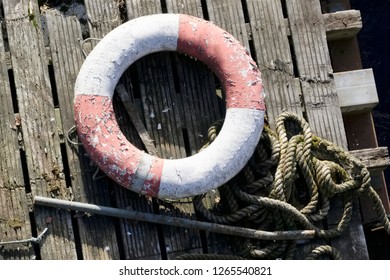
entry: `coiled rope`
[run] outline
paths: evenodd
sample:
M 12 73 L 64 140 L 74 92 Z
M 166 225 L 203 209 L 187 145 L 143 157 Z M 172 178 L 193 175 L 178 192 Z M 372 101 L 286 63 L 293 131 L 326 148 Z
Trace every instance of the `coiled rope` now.
M 286 111 L 280 115 L 276 122 L 276 133 L 265 127 L 255 152 L 249 162 L 237 176 L 219 188 L 220 199 L 210 210 L 204 206 L 202 195 L 194 198 L 195 209 L 205 220 L 217 223 L 249 227 L 261 230 L 274 231 L 299 230 L 315 230 L 318 239 L 328 240 L 342 234 L 348 227 L 352 214 L 354 199 L 363 195 L 371 199 L 380 222 L 388 234 L 390 234 L 390 223 L 380 198 L 371 186 L 369 171 L 360 161 L 341 148 L 328 141 L 313 135 L 308 123 L 302 118 Z M 293 259 L 296 251 L 296 241 L 263 241 L 237 238 L 233 243 L 239 246 L 240 257 L 260 259 Z M 324 229 L 321 225 L 330 212 L 332 199 L 337 199 L 344 202 L 337 225 Z M 314 249 L 306 258 L 313 259 L 325 255 L 338 260 L 341 255 L 333 248 L 325 244 Z M 202 149 L 211 144 L 217 136 L 224 121 L 218 121 L 208 129 L 208 141 Z

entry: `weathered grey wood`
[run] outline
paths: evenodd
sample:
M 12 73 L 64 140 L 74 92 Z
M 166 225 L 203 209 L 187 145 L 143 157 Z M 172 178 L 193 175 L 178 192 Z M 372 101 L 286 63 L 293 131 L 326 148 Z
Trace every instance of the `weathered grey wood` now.
M 82 38 L 80 25 L 76 17 L 65 17 L 54 11 L 46 13 L 46 17 L 50 41 L 50 45 L 52 52 L 52 61 L 54 70 L 60 108 L 63 129 L 65 134 L 69 131 L 74 124 L 73 111 L 74 84 L 79 70 L 82 64 L 84 58 L 80 47 L 80 39 Z M 110 190 L 107 180 L 99 180 L 97 181 L 92 179 L 97 166 L 92 166 L 90 161 L 82 147 L 77 147 L 66 140 L 66 146 L 68 162 L 74 198 L 78 201 L 96 203 L 103 205 L 111 205 L 110 200 Z M 82 251 L 83 259 L 119 259 L 119 252 L 115 233 L 115 227 L 112 219 L 101 217 L 96 217 L 80 216 L 77 220 L 78 224 Z
M 274 129 L 276 119 L 282 112 L 287 111 L 293 112 L 302 116 L 302 106 L 300 98 L 300 94 L 301 90 L 299 82 L 294 76 L 292 55 L 290 49 L 288 37 L 284 25 L 281 1 L 267 0 L 262 1 L 248 0 L 247 2 L 252 35 L 256 52 L 257 62 L 260 69 L 265 89 L 267 114 L 270 125 Z
M 331 13 L 327 13 L 322 15 L 323 19 L 325 25 L 326 37 L 328 41 L 333 41 L 335 40 L 353 38 L 359 32 L 362 27 L 362 21 L 360 11 L 354 10 L 345 10 Z M 287 31 L 287 35 L 291 37 L 291 28 L 288 19 L 285 19 L 285 24 Z
M 245 23 L 244 15 L 242 6 L 241 1 L 231 0 L 206 0 L 209 19 L 217 25 L 231 34 L 244 45 L 250 53 L 249 41 L 249 37 L 247 33 L 247 29 Z
M 373 71 L 372 69 L 364 69 L 360 70 L 351 71 L 343 72 L 339 72 L 334 74 L 335 83 L 341 110 L 344 116 L 347 114 L 366 112 L 371 111 L 379 102 Z
M 43 41 L 40 25 L 39 9 L 36 1 L 23 1 L 11 0 L 3 3 L 12 63 L 14 73 L 23 139 L 27 160 L 28 174 L 32 195 L 49 196 L 63 198 L 69 197 L 69 190 L 66 186 L 63 171 L 63 166 L 58 133 L 55 120 L 54 109 Z M 48 226 L 49 231 L 41 247 L 41 258 L 46 259 L 76 259 L 76 252 L 70 214 L 65 211 L 54 211 L 50 209 L 44 209 L 37 207 L 34 212 L 38 233 Z
M 212 123 L 224 117 L 225 107 L 223 99 L 217 96 L 214 76 L 206 66 L 200 62 L 183 55 L 176 55 L 176 61 L 179 84 L 179 99 L 181 107 L 180 113 L 187 137 L 188 141 L 188 147 L 187 155 L 192 155 L 198 152 L 207 140 L 207 132 Z
M 356 10 L 348 10 L 346 11 L 342 11 L 328 14 L 324 14 L 323 17 L 325 23 L 325 27 L 327 39 L 329 41 L 341 39 L 353 38 L 361 30 L 362 26 L 362 20 L 361 16 L 360 11 Z
M 110 31 L 122 23 L 121 14 L 120 16 L 119 6 L 122 5 L 122 1 L 112 0 L 85 0 L 84 2 L 86 7 L 88 19 L 88 24 L 90 32 L 90 37 L 101 38 Z
M 21 132 L 21 128 L 19 118 L 19 114 L 14 114 L 9 80 L 6 66 L 3 62 L 0 67 L 0 171 L 0 203 L 1 207 L 0 218 L 0 242 L 18 240 L 31 238 L 32 234 L 24 180 L 18 139 Z M 36 257 L 31 244 L 17 244 L 16 246 L 10 245 L 0 248 L 0 259 L 31 259 Z M 4 61 L 5 57 L 3 37 L 0 33 L 0 61 Z
M 136 65 L 139 73 L 140 90 L 142 98 L 146 125 L 149 133 L 153 138 L 160 155 L 164 158 L 182 158 L 186 156 L 182 131 L 181 123 L 178 112 L 178 103 L 176 96 L 175 88 L 173 82 L 173 74 L 171 69 L 170 60 L 166 54 L 159 53 L 148 56 L 153 59 L 143 59 Z
M 371 148 L 359 150 L 354 150 L 349 152 L 357 158 L 368 168 L 370 172 L 374 172 L 377 173 L 382 171 L 389 166 L 390 166 L 390 161 L 388 147 L 379 147 L 375 148 Z
M 303 98 L 308 119 L 314 133 L 337 144 L 346 149 L 347 144 L 342 117 L 334 82 L 330 58 L 325 35 L 325 27 L 319 2 L 315 0 L 304 1 L 298 1 L 294 0 L 286 2 L 287 10 L 292 33 L 292 40 L 294 48 L 298 73 L 302 86 Z
M 127 16 L 129 20 L 142 16 L 159 13 L 162 13 L 161 1 L 147 0 L 126 0 L 126 6 Z
M 301 81 L 304 104 L 308 119 L 314 133 L 324 138 L 329 140 L 346 149 L 347 145 L 343 121 L 335 87 L 329 53 L 327 45 L 324 20 L 321 11 L 320 3 L 315 0 L 302 1 L 296 0 L 286 1 L 286 7 L 291 28 L 292 40 L 297 66 L 298 75 Z M 345 258 L 358 259 L 367 259 L 368 257 L 364 234 L 361 224 L 361 220 L 359 212 L 354 210 L 354 215 L 349 227 L 349 231 L 344 234 L 342 238 L 330 241 L 340 251 L 347 252 Z M 335 214 L 330 212 L 328 222 L 332 224 L 331 220 L 336 220 Z M 335 201 L 336 206 L 331 209 L 339 210 L 338 201 Z M 357 250 L 353 252 L 348 252 L 353 246 Z
M 191 15 L 196 17 L 203 18 L 203 14 L 202 5 L 201 1 L 193 0 L 181 0 L 179 1 L 175 0 L 166 0 L 166 4 L 168 12 L 173 13 L 178 13 Z
M 154 144 L 154 140 L 150 136 L 146 129 L 136 108 L 133 102 L 130 98 L 124 85 L 120 85 L 116 87 L 116 92 L 118 93 L 121 100 L 138 134 L 141 139 L 142 143 L 145 148 L 146 152 L 152 155 L 159 156 L 159 154 Z

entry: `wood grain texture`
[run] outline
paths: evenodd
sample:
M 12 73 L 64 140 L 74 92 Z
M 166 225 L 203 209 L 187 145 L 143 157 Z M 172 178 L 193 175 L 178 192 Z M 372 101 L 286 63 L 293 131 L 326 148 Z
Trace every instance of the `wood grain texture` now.
M 256 52 L 257 62 L 262 75 L 266 96 L 265 96 L 268 120 L 272 128 L 274 128 L 276 119 L 282 112 L 289 111 L 301 115 L 303 110 L 300 98 L 301 90 L 299 82 L 295 77 L 294 73 L 292 55 L 290 49 L 289 40 L 285 28 L 281 2 L 272 0 L 258 1 L 248 0 L 247 2 L 250 22 L 253 40 Z
M 73 109 L 74 85 L 77 75 L 84 59 L 81 51 L 80 40 L 82 38 L 80 25 L 76 17 L 65 17 L 57 12 L 48 12 L 46 17 L 50 39 L 50 45 L 52 53 L 52 60 L 59 102 L 63 130 L 66 137 L 68 132 L 74 124 Z M 96 203 L 103 205 L 111 205 L 110 200 L 110 191 L 107 180 L 93 180 L 93 175 L 96 169 L 96 165 L 92 165 L 84 150 L 81 146 L 76 146 L 66 141 L 66 151 L 73 193 L 73 198 L 78 201 Z M 119 251 L 116 236 L 112 234 L 116 230 L 112 220 L 105 217 L 94 216 L 90 217 L 86 215 L 79 215 L 76 218 L 79 230 L 83 259 L 119 259 Z
M 19 139 L 21 132 L 19 117 L 14 111 L 7 68 L 6 64 L 2 63 L 0 67 L 0 171 L 0 204 L 2 209 L 0 213 L 0 242 L 27 239 L 32 237 L 31 225 L 29 217 L 29 209 L 27 199 L 20 152 Z M 32 259 L 36 258 L 33 248 L 31 244 L 10 245 L 0 248 L 0 259 Z M 2 34 L 0 34 L 0 61 L 5 61 L 4 43 Z
M 231 0 L 206 0 L 209 19 L 211 21 L 234 36 L 237 40 L 241 42 L 250 53 L 249 38 L 246 27 L 242 4 L 241 5 L 241 1 Z
M 50 196 L 66 199 L 69 195 L 69 190 L 66 185 L 63 170 L 63 165 L 58 132 L 56 125 L 52 94 L 48 71 L 43 38 L 40 27 L 40 21 L 38 7 L 36 1 L 20 1 L 12 0 L 4 3 L 5 18 L 15 82 L 21 124 L 28 169 L 28 176 L 32 195 Z M 65 211 L 35 207 L 34 212 L 38 232 L 42 232 L 46 226 L 50 229 L 41 247 L 41 258 L 46 259 L 75 259 L 76 255 L 72 224 L 69 213 Z
M 310 0 L 305 2 L 293 0 L 294 1 L 286 1 L 286 5 L 292 34 L 292 41 L 296 59 L 298 75 L 301 82 L 303 95 L 304 104 L 308 119 L 313 131 L 317 135 L 333 142 L 344 148 L 347 148 L 346 136 L 340 108 L 338 103 L 338 99 L 333 77 L 333 73 L 325 33 L 325 26 L 318 1 Z
M 333 74 L 326 37 L 325 26 L 319 1 L 314 0 L 302 1 L 296 0 L 286 1 L 286 8 L 291 29 L 292 37 L 292 42 L 295 54 L 298 76 L 301 82 L 304 104 L 306 113 L 313 132 L 319 136 L 333 142 L 342 148 L 347 149 L 347 141 L 340 107 L 334 81 Z M 355 206 L 353 217 L 347 232 L 341 237 L 330 242 L 341 252 L 346 252 L 343 257 L 347 259 L 368 259 L 368 254 L 364 234 L 361 224 L 361 218 Z M 343 205 L 341 201 L 335 200 L 328 217 L 328 224 L 333 225 L 337 219 L 337 213 Z M 353 247 L 355 251 L 349 251 Z

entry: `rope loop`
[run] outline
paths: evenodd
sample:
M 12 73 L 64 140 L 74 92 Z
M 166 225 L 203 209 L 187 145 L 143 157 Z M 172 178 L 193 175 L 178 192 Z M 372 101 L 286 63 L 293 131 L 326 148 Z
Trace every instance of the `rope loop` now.
M 204 204 L 205 196 L 194 198 L 194 204 L 197 211 L 204 219 L 218 223 L 249 227 L 260 230 L 275 231 L 298 230 L 315 230 L 317 239 L 322 239 L 327 241 L 340 235 L 347 230 L 352 217 L 354 199 L 363 195 L 371 199 L 378 217 L 388 234 L 390 234 L 390 223 L 380 199 L 371 186 L 369 171 L 360 161 L 341 148 L 326 140 L 313 135 L 309 125 L 304 118 L 292 113 L 284 112 L 277 118 L 275 132 L 265 126 L 253 156 L 239 174 L 218 189 L 219 195 L 218 200 L 213 207 L 208 209 Z M 292 241 L 272 242 L 237 238 L 234 243 L 238 247 L 241 257 L 256 259 L 295 258 L 296 250 L 296 242 Z M 324 245 L 314 249 L 306 258 L 315 259 L 327 256 L 333 259 L 341 259 L 340 253 L 329 245 Z M 208 132 L 208 142 L 204 147 L 210 145 L 216 138 L 223 124 L 221 120 L 212 125 Z M 328 228 L 324 229 L 321 224 L 327 218 Z M 334 209 L 332 201 L 337 201 L 338 208 Z

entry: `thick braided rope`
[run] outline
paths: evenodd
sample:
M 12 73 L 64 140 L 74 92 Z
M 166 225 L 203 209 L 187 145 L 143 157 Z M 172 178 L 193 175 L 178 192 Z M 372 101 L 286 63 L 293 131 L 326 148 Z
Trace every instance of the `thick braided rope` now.
M 318 259 L 323 256 L 328 256 L 332 259 L 335 260 L 340 260 L 341 258 L 341 256 L 337 249 L 334 248 L 328 245 L 321 245 L 323 246 L 319 246 L 312 250 L 312 251 L 306 258 L 306 260 L 314 260 Z
M 318 238 L 330 239 L 338 236 L 347 229 L 352 215 L 354 198 L 364 194 L 374 202 L 374 208 L 386 231 L 390 234 L 390 224 L 383 206 L 379 197 L 371 186 L 369 172 L 361 162 L 342 149 L 328 141 L 312 135 L 309 125 L 304 119 L 294 114 L 286 112 L 280 115 L 276 123 L 276 133 L 265 127 L 257 148 L 251 159 L 241 172 L 226 185 L 218 189 L 225 193 L 213 209 L 206 209 L 200 199 L 195 199 L 195 206 L 198 212 L 207 220 L 222 223 L 247 226 L 263 230 L 275 231 L 279 230 L 314 229 Z M 251 258 L 294 258 L 295 243 L 291 241 L 276 242 L 245 240 L 236 243 L 241 245 L 242 255 Z M 336 197 L 342 200 L 344 204 L 338 223 L 328 229 L 319 228 L 315 222 L 325 219 L 330 211 L 330 201 Z M 223 122 L 219 121 L 210 128 L 208 134 L 209 141 L 205 146 L 214 141 Z M 321 247 L 311 253 L 311 256 L 333 252 L 331 247 Z M 232 208 L 225 213 L 220 213 L 219 209 L 227 209 L 231 204 Z M 289 127 L 294 127 L 294 131 L 290 131 Z M 333 258 L 339 257 L 334 252 Z

